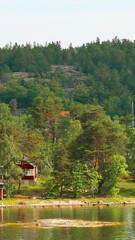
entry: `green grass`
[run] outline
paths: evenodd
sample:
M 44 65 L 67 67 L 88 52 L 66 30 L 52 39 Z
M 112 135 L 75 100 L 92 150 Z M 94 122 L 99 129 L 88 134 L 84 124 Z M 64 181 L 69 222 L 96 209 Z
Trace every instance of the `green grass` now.
M 122 197 L 135 198 L 135 181 L 132 179 L 124 179 L 120 181 L 119 184 L 120 190 L 119 195 Z
M 63 199 L 53 199 L 55 200 L 49 199 L 43 200 L 42 197 L 40 199 L 41 193 L 40 184 L 38 184 L 31 186 L 27 186 L 23 185 L 21 188 L 21 194 L 19 195 L 15 194 L 12 198 L 9 199 L 5 198 L 1 201 L 0 200 L 0 204 L 2 203 L 7 205 L 9 204 L 16 205 L 21 202 L 25 202 L 27 204 L 37 204 L 44 201 L 44 202 L 51 203 L 55 202 L 56 201 L 63 201 L 67 202 L 71 200 L 68 198 L 61 200 Z M 101 197 L 97 196 L 94 198 L 87 198 L 83 197 L 76 200 L 79 200 L 83 202 L 87 201 L 88 202 L 96 202 L 100 201 L 107 202 L 116 202 L 120 203 L 124 201 L 126 201 L 130 202 L 135 201 L 135 181 L 134 181 L 131 179 L 122 179 L 119 183 L 120 191 L 117 197 Z M 32 197 L 36 196 L 35 197 L 35 198 Z

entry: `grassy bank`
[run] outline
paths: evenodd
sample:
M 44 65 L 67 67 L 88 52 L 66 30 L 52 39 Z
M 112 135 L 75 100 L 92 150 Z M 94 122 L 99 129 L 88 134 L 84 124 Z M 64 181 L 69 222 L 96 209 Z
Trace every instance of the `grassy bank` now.
M 107 196 L 105 197 L 97 196 L 93 198 L 92 197 L 86 198 L 88 197 L 82 197 L 78 199 L 72 199 L 68 198 L 60 199 L 44 199 L 40 196 L 39 192 L 40 193 L 39 185 L 38 184 L 33 186 L 22 186 L 21 193 L 20 195 L 16 194 L 14 194 L 12 198 L 5 198 L 2 200 L 0 202 L 1 205 L 5 205 L 32 204 L 43 204 L 58 205 L 63 203 L 67 204 L 82 203 L 95 203 L 102 202 L 106 203 L 110 202 L 117 203 L 129 202 L 129 203 L 135 201 L 135 182 L 131 179 L 124 179 L 119 182 L 120 191 L 118 196 L 114 197 Z

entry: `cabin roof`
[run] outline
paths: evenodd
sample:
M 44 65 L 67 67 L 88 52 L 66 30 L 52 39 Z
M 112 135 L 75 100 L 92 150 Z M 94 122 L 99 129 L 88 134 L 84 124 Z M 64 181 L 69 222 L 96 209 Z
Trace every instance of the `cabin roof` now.
M 16 165 L 22 166 L 27 165 L 34 167 L 38 166 L 30 161 L 32 160 L 27 156 L 24 156 L 22 160 L 21 161 L 16 163 Z

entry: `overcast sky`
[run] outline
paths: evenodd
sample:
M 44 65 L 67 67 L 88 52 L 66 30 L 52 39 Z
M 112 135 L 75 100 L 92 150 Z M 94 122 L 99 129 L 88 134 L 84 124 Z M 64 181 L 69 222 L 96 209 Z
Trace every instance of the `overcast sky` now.
M 33 43 L 34 42 L 42 44 L 54 41 L 60 41 L 63 48 L 64 47 L 68 47 L 71 42 L 73 46 L 80 46 L 84 43 L 95 41 L 98 36 L 102 41 L 111 40 L 116 36 L 121 39 L 125 38 L 131 40 L 135 40 L 135 0 L 0 0 L 0 46 L 2 47 L 11 42 L 12 43 L 24 44 L 27 42 Z

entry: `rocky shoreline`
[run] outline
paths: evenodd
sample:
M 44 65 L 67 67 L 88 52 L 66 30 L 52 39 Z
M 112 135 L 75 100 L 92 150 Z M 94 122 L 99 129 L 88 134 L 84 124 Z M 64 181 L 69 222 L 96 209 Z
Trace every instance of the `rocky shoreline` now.
M 71 200 L 67 202 L 62 200 L 63 201 L 56 201 L 58 200 L 51 202 L 46 202 L 42 201 L 39 203 L 28 203 L 24 201 L 21 201 L 16 204 L 4 204 L 2 201 L 0 204 L 0 208 L 21 208 L 40 207 L 79 207 L 96 206 L 106 206 L 108 207 L 114 205 L 124 205 L 122 206 L 131 205 L 135 205 L 135 201 L 129 201 L 113 202 L 114 201 L 110 202 L 96 201 L 91 202 L 87 201 L 83 201 Z

